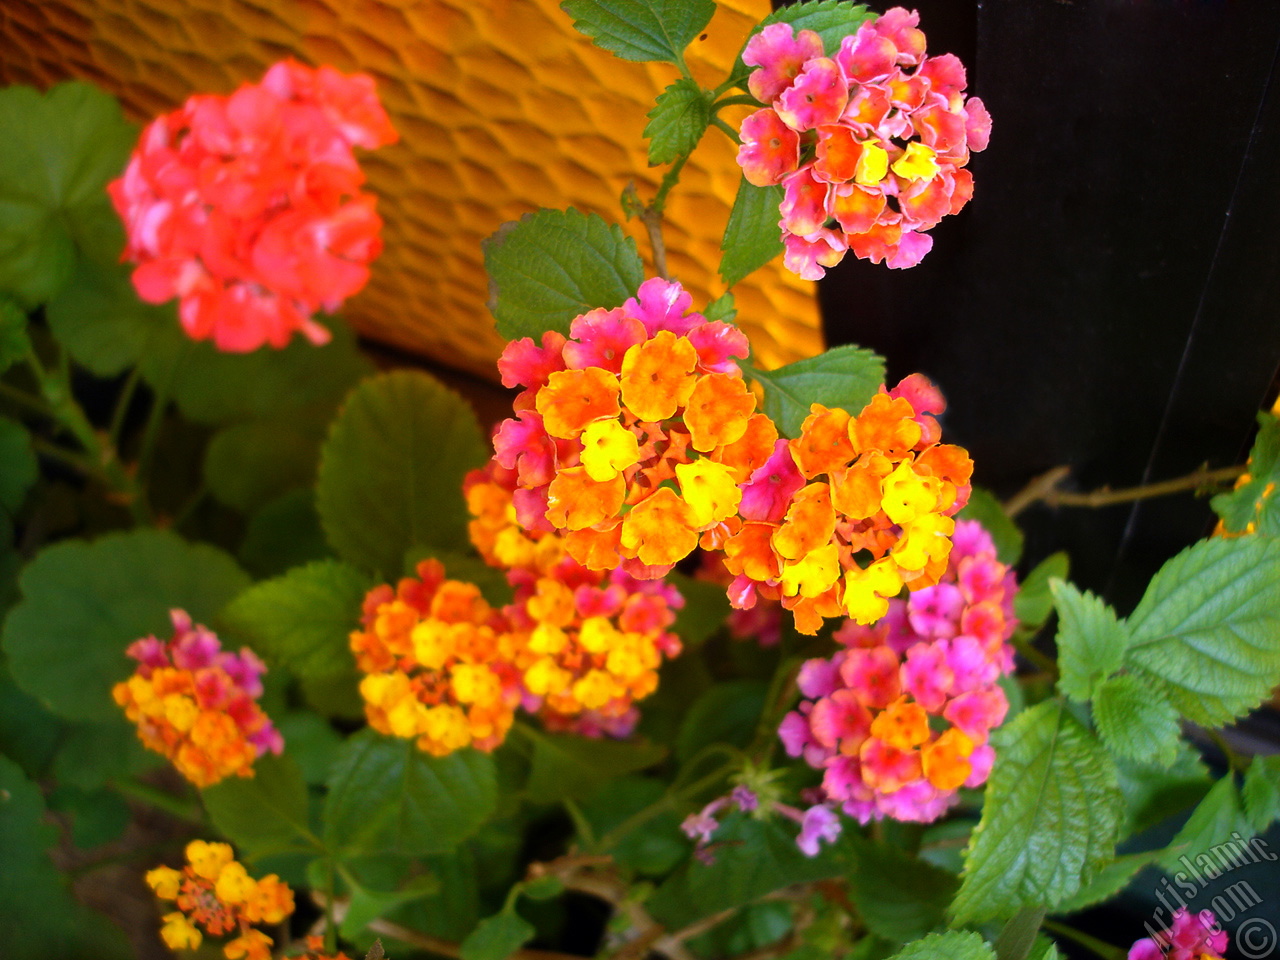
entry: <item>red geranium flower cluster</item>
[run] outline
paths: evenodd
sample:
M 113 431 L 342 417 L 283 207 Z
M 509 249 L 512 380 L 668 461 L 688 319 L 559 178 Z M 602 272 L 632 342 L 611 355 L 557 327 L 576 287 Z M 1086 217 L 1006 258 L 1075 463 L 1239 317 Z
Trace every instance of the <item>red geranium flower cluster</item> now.
M 782 183 L 786 194 L 780 208 L 786 267 L 806 279 L 817 280 L 851 248 L 856 256 L 899 269 L 916 265 L 931 248 L 932 238 L 924 234 L 946 214 L 958 212 L 972 196 L 973 178 L 964 168 L 971 152 L 986 148 L 992 120 L 979 98 L 965 98 L 966 75 L 963 64 L 951 54 L 927 58 L 918 14 L 898 7 L 844 38 L 837 53 L 827 57 L 819 34 L 782 23 L 768 25 L 748 43 L 742 61 L 757 68 L 747 80 L 751 93 L 767 106 L 743 120 L 738 160 L 748 181 L 760 186 Z
M 327 342 L 329 332 L 311 318 L 317 309 L 332 311 L 367 283 L 370 262 L 382 250 L 374 197 L 359 190 L 365 179 L 351 148 L 373 148 L 396 141 L 397 135 L 377 99 L 372 78 L 285 61 L 272 66 L 260 84 L 245 84 L 230 96 L 194 95 L 180 109 L 155 120 L 146 128 L 123 176 L 107 187 L 129 235 L 124 257 L 138 264 L 132 279 L 141 299 L 156 304 L 178 297 L 183 328 L 195 340 L 212 339 L 219 350 L 239 352 L 286 345 L 296 329 L 316 344 Z

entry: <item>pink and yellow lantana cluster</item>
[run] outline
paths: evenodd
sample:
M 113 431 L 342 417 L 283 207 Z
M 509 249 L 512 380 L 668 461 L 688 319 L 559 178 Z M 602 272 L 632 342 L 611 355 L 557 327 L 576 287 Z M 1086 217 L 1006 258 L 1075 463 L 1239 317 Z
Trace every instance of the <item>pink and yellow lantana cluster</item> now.
M 958 522 L 945 575 L 938 584 L 889 601 L 887 613 L 874 627 L 848 622 L 834 636 L 844 647 L 830 659 L 811 659 L 802 666 L 797 683 L 806 700 L 783 720 L 779 733 L 788 753 L 823 771 L 824 798 L 863 822 L 883 817 L 926 822 L 937 818 L 955 801 L 957 788 L 984 784 L 994 759 L 988 733 L 1003 720 L 1009 706 L 997 680 L 1012 670 L 1013 656 L 1007 641 L 1016 626 L 1012 604 L 1017 587 L 1013 572 L 998 560 L 990 537 L 975 520 Z
M 113 699 L 138 726 L 138 736 L 147 747 L 166 756 L 188 780 L 202 789 L 229 776 L 252 777 L 254 760 L 266 750 L 278 754 L 284 749 L 282 736 L 256 702 L 261 695 L 265 665 L 246 647 L 237 654 L 222 651 L 217 635 L 197 624 L 182 610 L 172 610 L 173 636 L 167 643 L 151 635 L 128 646 L 126 653 L 139 662 L 135 675 L 113 687 Z
M 958 212 L 972 196 L 973 179 L 965 168 L 971 152 L 986 148 L 992 120 L 979 98 L 965 98 L 966 76 L 963 64 L 951 54 L 928 58 L 917 12 L 895 7 L 842 40 L 838 51 L 827 57 L 819 34 L 783 23 L 770 24 L 749 41 L 742 57 L 745 64 L 757 67 L 747 81 L 752 95 L 767 106 L 743 120 L 738 158 L 748 182 L 760 186 L 782 184 L 786 193 L 780 207 L 786 266 L 805 279 L 817 280 L 851 249 L 856 256 L 899 269 L 916 265 L 933 246 L 927 233 L 945 215 Z
M 229 96 L 195 95 L 178 110 L 158 118 L 146 128 L 123 176 L 107 187 L 129 235 L 124 257 L 138 264 L 132 279 L 142 300 L 159 304 L 177 296 L 183 329 L 195 340 L 211 339 L 220 351 L 250 351 L 264 344 L 283 348 L 297 329 L 315 344 L 327 342 L 330 333 L 310 317 L 317 309 L 333 310 L 367 283 L 369 262 L 381 251 L 381 220 L 375 211 L 375 197 L 360 190 L 364 180 L 352 147 L 376 148 L 398 139 L 367 75 L 343 75 L 328 65 L 312 70 L 291 60 L 270 67 L 260 84 L 245 84 Z
M 186 846 L 187 864 L 180 870 L 161 866 L 147 872 L 146 881 L 160 900 L 174 901 L 178 910 L 164 915 L 161 936 L 172 950 L 200 948 L 204 935 L 221 936 L 233 933 L 238 934 L 224 945 L 223 953 L 230 960 L 270 960 L 273 939 L 255 928 L 255 924 L 277 925 L 294 911 L 294 900 L 292 890 L 274 874 L 255 881 L 234 857 L 231 847 L 224 843 L 195 840 Z

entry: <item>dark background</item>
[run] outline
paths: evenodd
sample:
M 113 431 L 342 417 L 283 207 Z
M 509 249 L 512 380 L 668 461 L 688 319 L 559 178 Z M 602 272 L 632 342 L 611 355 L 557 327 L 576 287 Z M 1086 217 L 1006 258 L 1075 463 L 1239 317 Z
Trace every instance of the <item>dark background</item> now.
M 932 230 L 936 245 L 920 266 L 899 272 L 848 257 L 819 284 L 828 342 L 868 345 L 887 357 L 890 383 L 917 369 L 934 378 L 949 400 L 943 438 L 967 446 L 976 464 L 975 482 L 1007 498 L 1033 477 L 1060 464 L 1073 468 L 1065 489 L 1131 486 L 1243 461 L 1253 437 L 1256 410 L 1270 403 L 1280 352 L 1280 247 L 1272 230 L 1280 219 L 1280 107 L 1274 87 L 1280 8 L 1275 0 L 1152 2 L 1103 0 L 922 0 L 909 6 L 919 10 L 931 53 L 956 52 L 969 67 L 969 94 L 981 96 L 994 118 L 990 148 L 971 160 L 977 190 L 969 208 Z M 1033 507 L 1022 515 L 1029 564 L 1060 548 L 1071 551 L 1073 578 L 1127 610 L 1160 563 L 1212 529 L 1207 501 L 1187 495 L 1099 509 Z

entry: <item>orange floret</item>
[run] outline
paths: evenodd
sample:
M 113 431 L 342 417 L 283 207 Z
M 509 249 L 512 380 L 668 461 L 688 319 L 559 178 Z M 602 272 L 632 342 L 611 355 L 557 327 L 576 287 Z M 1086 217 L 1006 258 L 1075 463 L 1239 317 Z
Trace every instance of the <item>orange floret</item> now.
M 875 451 L 896 462 L 908 456 L 921 438 L 921 428 L 913 419 L 915 412 L 909 401 L 903 398 L 892 399 L 886 394 L 877 394 L 855 419 L 850 421 L 849 435 L 855 452 Z
M 566 439 L 575 438 L 595 420 L 617 417 L 619 413 L 619 385 L 616 377 L 608 371 L 597 367 L 590 367 L 580 370 L 567 370 L 551 373 L 546 384 L 537 394 L 536 409 L 543 419 L 543 425 L 548 436 Z
M 556 527 L 571 530 L 579 530 L 599 524 L 616 516 L 622 505 L 626 490 L 625 481 L 620 474 L 604 482 L 592 480 L 584 466 L 562 469 L 550 484 L 546 517 Z
M 678 408 L 686 403 L 698 379 L 694 372 L 698 357 L 696 348 L 686 339 L 663 329 L 651 339 L 630 347 L 624 356 L 621 375 L 621 390 L 623 402 L 641 421 L 660 421 L 674 416 Z
M 822 474 L 830 474 L 842 469 L 854 458 L 853 446 L 849 436 L 850 415 L 845 410 L 838 408 L 830 409 L 815 402 L 802 425 L 800 438 L 791 441 L 790 445 L 793 458 L 806 479 L 812 479 Z
M 733 471 L 735 481 L 739 483 L 746 482 L 754 471 L 765 464 L 773 452 L 778 436 L 777 426 L 765 414 L 757 413 L 748 418 L 746 430 L 739 439 L 716 449 L 712 455 L 713 459 L 726 465 Z
M 683 417 L 691 437 L 691 445 L 699 452 L 708 453 L 720 446 L 730 444 L 742 438 L 745 433 L 756 402 L 742 378 L 720 373 L 713 373 L 699 378 L 688 398 Z

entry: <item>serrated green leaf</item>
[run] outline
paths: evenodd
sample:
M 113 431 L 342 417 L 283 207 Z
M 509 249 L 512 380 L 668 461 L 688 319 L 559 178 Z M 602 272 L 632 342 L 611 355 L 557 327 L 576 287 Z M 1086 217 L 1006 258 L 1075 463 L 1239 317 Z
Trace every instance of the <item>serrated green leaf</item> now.
M 1123 801 L 1113 761 L 1096 739 L 1057 702 L 1048 701 L 1029 709 L 992 735 L 997 758 L 987 786 L 982 818 L 972 835 L 962 885 L 952 907 L 955 922 L 962 923 L 1011 916 L 1024 907 L 1051 907 L 1074 894 L 1112 854 L 1118 832 Z
M 995 960 L 995 953 L 979 934 L 971 932 L 950 931 L 943 933 L 935 933 L 908 945 L 894 956 L 891 960 Z
M 574 19 L 573 26 L 600 47 L 625 60 L 641 62 L 650 61 L 664 61 L 678 64 L 683 62 L 683 51 L 709 22 L 715 10 L 714 0 L 565 0 L 560 7 Z
M 905 942 L 923 936 L 940 924 L 958 887 L 957 878 L 926 861 L 921 860 L 883 842 L 876 842 L 858 846 L 853 869 L 848 874 L 851 895 L 869 931 L 896 942 Z
M 33 779 L 41 778 L 46 774 L 53 760 L 65 727 L 65 723 L 45 709 L 37 699 L 22 691 L 13 681 L 0 660 L 0 753 L 19 764 L 27 775 Z
M 1059 617 L 1057 641 L 1060 676 L 1058 686 L 1066 695 L 1079 702 L 1090 699 L 1098 683 L 1121 666 L 1127 648 L 1131 641 L 1129 631 L 1110 606 L 1090 592 L 1080 590 L 1068 581 L 1051 579 L 1049 585 Z
M 27 317 L 24 311 L 14 302 L 6 297 L 0 296 L 0 374 L 13 364 L 26 357 L 31 351 L 31 343 L 27 333 Z
M 206 544 L 190 544 L 171 532 L 140 530 L 128 533 L 107 535 L 93 542 L 65 541 L 43 551 L 25 568 L 20 579 L 23 598 L 4 622 L 3 643 L 15 681 L 61 716 L 73 719 L 114 720 L 120 713 L 111 696 L 111 686 L 130 675 L 136 665 L 124 652 L 130 642 L 150 634 L 170 635 L 169 610 L 184 608 L 195 621 L 208 623 L 227 601 L 248 586 L 248 577 L 226 553 Z
M 22 945 L 32 938 L 53 937 L 58 927 L 66 923 L 72 908 L 68 886 L 49 859 L 46 851 L 57 844 L 57 832 L 53 826 L 44 822 L 45 804 L 38 786 L 26 778 L 16 764 L 0 755 L 0 850 L 4 851 L 4 869 L 0 870 L 0 936 L 8 949 L 15 946 L 19 955 L 34 957 L 52 948 L 47 939 L 40 950 L 22 951 Z
M 510 341 L 529 336 L 539 343 L 544 332 L 552 329 L 568 335 L 572 319 L 595 307 L 616 308 L 636 293 L 645 276 L 634 240 L 595 214 L 584 214 L 571 207 L 563 211 L 544 209 L 503 226 L 483 243 L 485 267 L 490 279 L 489 306 L 501 335 Z
M 975 486 L 971 489 L 970 499 L 964 508 L 956 515 L 957 519 L 977 520 L 991 536 L 995 545 L 999 562 L 1014 567 L 1021 557 L 1024 539 L 1023 533 L 1005 511 L 999 500 L 987 489 Z
M 851 345 L 843 345 L 828 350 L 817 356 L 801 360 L 770 371 L 751 370 L 748 375 L 760 381 L 764 388 L 764 411 L 777 425 L 781 434 L 787 437 L 797 437 L 813 403 L 842 408 L 856 416 L 875 394 L 885 378 L 884 360 L 870 350 Z
M 1054 941 L 1046 936 L 1040 934 L 1036 940 L 1029 955 L 1028 960 L 1061 960 L 1062 955 Z
M 677 761 L 686 763 L 703 748 L 713 743 L 722 742 L 741 748 L 747 747 L 750 743 L 764 708 L 768 682 L 754 680 L 732 680 L 717 684 L 703 694 L 690 706 L 674 743 L 674 750 Z
M 690 844 L 680 829 L 681 817 L 671 810 L 666 810 L 622 836 L 617 844 L 607 851 L 619 865 L 649 876 L 664 876 L 689 854 Z M 582 812 L 597 838 L 604 837 L 633 815 L 662 799 L 666 792 L 666 784 L 656 779 L 638 776 L 621 776 L 610 779 L 581 804 Z
M 779 206 L 783 198 L 782 186 L 757 187 L 743 178 L 738 189 L 721 244 L 722 256 L 719 272 L 726 285 L 730 287 L 783 252 L 784 247 L 779 226 Z
M 1158 863 L 1170 874 L 1181 867 L 1203 871 L 1213 879 L 1239 862 L 1244 843 L 1253 833 L 1244 815 L 1239 792 L 1232 774 L 1228 773 L 1213 786 L 1172 840 Z
M 1280 754 L 1266 756 L 1254 756 L 1243 780 L 1242 796 L 1245 813 L 1253 829 L 1259 833 L 1265 832 L 1280 815 Z
M 642 740 L 622 741 L 594 739 L 567 734 L 547 734 L 523 726 L 524 735 L 534 741 L 529 778 L 525 788 L 526 797 L 533 802 L 546 803 L 555 802 L 565 798 L 584 797 L 609 779 L 642 770 L 661 760 L 666 754 L 665 747 Z
M 254 574 L 261 577 L 279 575 L 297 566 L 328 557 L 332 553 L 325 538 L 315 506 L 313 490 L 296 490 L 285 494 L 265 505 L 250 517 L 245 536 L 239 551 L 239 560 Z
M 307 789 L 300 769 L 288 754 L 277 756 L 267 753 L 254 762 L 254 775 L 249 778 L 229 778 L 202 791 L 202 798 L 208 814 L 219 831 L 254 858 L 281 853 L 323 853 L 324 849 L 309 827 Z
M 312 416 L 300 415 L 244 422 L 223 427 L 214 434 L 205 450 L 203 473 L 208 490 L 217 501 L 249 515 L 288 491 L 313 485 L 326 426 L 334 410 L 326 405 Z
M 1217 726 L 1246 713 L 1260 704 L 1280 681 L 1280 608 L 1274 600 L 1280 593 L 1280 540 L 1266 536 L 1205 540 L 1182 551 L 1158 571 L 1128 622 L 1132 638 L 1124 666 L 1160 687 L 1174 706 L 1186 718 L 1206 726 Z
M 1014 611 L 1022 626 L 1035 629 L 1046 621 L 1053 609 L 1053 599 L 1050 589 L 1050 580 L 1054 578 L 1065 580 L 1069 572 L 1069 558 L 1066 552 L 1060 551 L 1050 556 L 1037 565 L 1020 584 L 1018 592 L 1014 598 Z
M 368 576 L 340 561 L 326 559 L 295 569 L 278 578 L 256 584 L 236 597 L 225 609 L 218 620 L 228 633 L 249 644 L 271 664 L 281 666 L 305 680 L 348 678 L 355 685 L 355 665 L 349 642 L 350 632 L 358 626 L 364 596 L 374 584 Z
M 1275 509 L 1277 502 L 1273 494 L 1280 477 L 1280 419 L 1269 413 L 1263 412 L 1258 414 L 1259 429 L 1250 453 L 1248 471 L 1249 480 L 1232 491 L 1212 497 L 1211 506 L 1221 517 L 1226 531 L 1234 533 L 1245 532 L 1249 524 L 1253 523 L 1257 532 L 1272 536 L 1280 534 L 1280 510 Z
M 70 819 L 72 842 L 81 849 L 88 849 L 115 840 L 121 836 L 131 821 L 131 812 L 125 800 L 116 791 L 100 789 L 91 791 L 60 783 L 49 795 L 49 806 Z
M 533 938 L 536 929 L 513 910 L 506 910 L 482 920 L 458 947 L 461 960 L 504 960 Z
M 1197 803 L 1207 794 L 1214 781 L 1199 754 L 1185 741 L 1179 741 L 1177 756 L 1173 764 L 1166 770 L 1117 757 L 1117 768 L 1121 790 L 1124 795 L 1126 808 L 1124 836 L 1140 833 Z
M 696 147 L 710 122 L 710 107 L 709 96 L 694 80 L 683 78 L 673 83 L 658 97 L 654 107 L 648 114 L 649 120 L 642 135 L 650 141 L 648 155 L 650 165 L 654 166 L 672 162 L 678 157 L 689 153 Z
M 1022 909 L 1007 922 L 995 940 L 994 949 L 997 960 L 1026 960 L 1034 947 L 1037 934 L 1043 922 L 1046 912 L 1043 907 Z
M 838 51 L 843 37 L 856 33 L 861 24 L 876 17 L 866 6 L 842 0 L 811 0 L 782 6 L 766 17 L 752 30 L 747 42 L 771 23 L 791 23 L 794 32 L 811 29 L 822 38 L 825 55 L 832 56 Z M 738 86 L 745 88 L 751 68 L 743 63 L 741 50 L 732 69 L 731 78 Z
M 273 720 L 286 744 L 287 756 L 297 763 L 307 784 L 313 786 L 324 786 L 337 752 L 343 741 L 330 722 L 312 712 L 295 710 L 273 716 Z
M 351 891 L 346 914 L 341 922 L 340 932 L 346 939 L 353 939 L 370 922 L 404 905 L 436 894 L 440 888 L 440 880 L 428 874 L 415 877 L 394 891 L 373 890 L 362 886 L 355 886 Z
M 1064 915 L 1076 912 L 1110 899 L 1126 888 L 1140 870 L 1156 861 L 1162 851 L 1154 850 L 1119 856 L 1100 869 L 1090 882 L 1084 885 L 1077 893 L 1058 904 L 1054 909 L 1055 914 Z
M 719 321 L 731 324 L 737 316 L 736 302 L 732 293 L 726 292 L 708 304 L 703 313 L 707 321 Z
M 0 510 L 12 514 L 22 505 L 27 492 L 40 475 L 30 435 L 22 424 L 4 417 L 0 417 Z
M 162 759 L 159 755 L 144 748 L 139 740 L 135 726 L 127 721 L 121 710 L 115 718 L 99 723 L 72 723 L 66 725 L 52 767 L 52 773 L 60 783 L 71 785 L 86 791 L 95 791 L 119 778 L 138 773 L 157 765 Z
M 469 516 L 461 490 L 466 472 L 483 465 L 489 453 L 470 405 L 427 373 L 399 370 L 366 380 L 348 397 L 323 447 L 317 485 L 317 507 L 327 538 L 339 556 L 362 569 L 378 573 L 388 579 L 399 574 L 408 548 L 425 545 L 446 550 L 468 550 L 467 524 Z
M 0 127 L 6 134 L 0 141 L 0 290 L 12 293 L 31 306 L 49 300 L 70 277 L 78 253 L 105 264 L 117 260 L 125 237 L 105 189 L 108 181 L 122 173 L 137 132 L 124 118 L 117 100 L 85 83 L 63 83 L 42 94 L 29 87 L 13 86 L 0 90 Z
M 347 741 L 340 753 L 330 780 L 325 810 L 325 842 L 347 855 L 392 851 L 406 855 L 449 852 L 488 820 L 497 804 L 496 775 L 492 756 L 468 748 L 439 758 L 422 752 L 410 741 L 381 736 L 366 730 Z
M 1092 706 L 1094 719 L 1103 741 L 1110 750 L 1121 756 L 1167 768 L 1176 759 L 1180 730 L 1177 712 L 1158 690 L 1153 690 L 1133 676 L 1125 674 L 1107 678 L 1095 690 Z

